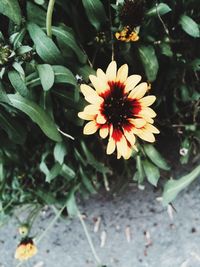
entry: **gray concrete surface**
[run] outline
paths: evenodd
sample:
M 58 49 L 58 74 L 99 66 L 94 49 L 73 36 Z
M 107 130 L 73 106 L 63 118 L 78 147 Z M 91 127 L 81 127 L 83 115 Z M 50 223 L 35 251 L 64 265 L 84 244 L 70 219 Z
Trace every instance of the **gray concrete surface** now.
M 168 213 L 156 199 L 160 192 L 154 193 L 150 187 L 143 191 L 133 187 L 120 196 L 113 198 L 103 195 L 98 195 L 84 201 L 80 209 L 86 216 L 85 221 L 99 256 L 106 267 L 200 267 L 200 186 L 197 181 L 186 191 L 178 197 L 174 204 L 177 211 L 172 222 Z M 71 220 L 59 220 L 40 243 L 38 247 L 39 253 L 29 261 L 20 266 L 25 267 L 97 267 L 87 242 L 80 223 L 78 219 Z M 18 263 L 13 256 L 18 241 L 16 221 L 13 219 L 9 224 L 0 229 L 0 267 L 15 267 Z M 44 230 L 53 217 L 53 213 L 50 211 L 44 215 L 42 213 L 35 226 L 36 231 Z M 94 228 L 98 217 L 102 218 L 98 231 L 94 233 Z

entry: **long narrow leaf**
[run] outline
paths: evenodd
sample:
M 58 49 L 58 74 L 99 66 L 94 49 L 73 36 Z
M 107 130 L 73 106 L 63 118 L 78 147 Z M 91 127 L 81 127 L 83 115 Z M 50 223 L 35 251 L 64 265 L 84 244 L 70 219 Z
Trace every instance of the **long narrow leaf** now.
M 60 135 L 54 122 L 46 113 L 40 106 L 35 103 L 16 94 L 9 94 L 8 96 L 11 102 L 14 107 L 20 110 L 30 117 L 41 129 L 49 138 L 53 140 L 58 142 L 62 140 Z

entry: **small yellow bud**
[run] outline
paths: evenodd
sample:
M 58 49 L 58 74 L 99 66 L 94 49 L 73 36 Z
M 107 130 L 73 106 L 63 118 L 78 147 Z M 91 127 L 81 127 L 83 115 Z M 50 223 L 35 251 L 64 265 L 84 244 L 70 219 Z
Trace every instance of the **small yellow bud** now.
M 18 230 L 20 235 L 24 237 L 25 236 L 27 236 L 29 231 L 28 225 L 24 224 L 25 225 L 21 225 Z

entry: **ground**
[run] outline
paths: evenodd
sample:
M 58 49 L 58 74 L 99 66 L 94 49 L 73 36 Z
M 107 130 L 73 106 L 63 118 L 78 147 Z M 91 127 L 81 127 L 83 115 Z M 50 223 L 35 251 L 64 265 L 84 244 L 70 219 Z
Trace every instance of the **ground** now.
M 148 187 L 144 190 L 139 190 L 135 187 L 130 187 L 126 192 L 119 196 L 112 198 L 106 194 L 101 194 L 84 201 L 80 208 L 85 215 L 85 221 L 98 254 L 101 259 L 103 264 L 107 267 L 200 267 L 200 200 L 199 196 L 200 188 L 198 181 L 191 185 L 189 189 L 178 196 L 174 203 L 175 210 L 174 219 L 170 218 L 169 213 L 156 198 L 160 196 L 160 191 L 154 192 L 153 187 Z M 97 267 L 87 242 L 79 220 L 77 219 L 70 220 L 64 219 L 60 219 L 38 245 L 38 254 L 28 262 L 19 266 L 24 267 Z M 14 218 L 9 224 L 0 228 L 0 267 L 16 267 L 18 263 L 13 256 L 17 244 L 19 240 L 17 233 L 17 224 Z M 54 216 L 51 210 L 46 212 L 42 211 L 33 234 L 39 234 L 48 224 Z M 100 221 L 99 228 L 97 222 L 100 217 Z M 93 231 L 96 226 L 96 232 Z

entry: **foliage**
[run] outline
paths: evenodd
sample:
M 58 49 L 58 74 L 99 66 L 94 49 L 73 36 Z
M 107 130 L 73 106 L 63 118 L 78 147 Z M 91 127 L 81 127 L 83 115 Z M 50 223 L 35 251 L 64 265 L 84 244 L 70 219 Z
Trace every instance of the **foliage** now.
M 0 137 L 1 141 L 0 152 L 0 220 L 3 222 L 7 215 L 11 214 L 15 207 L 25 204 L 54 205 L 60 207 L 67 203 L 69 213 L 74 214 L 74 194 L 78 192 L 85 197 L 97 192 L 101 185 L 109 181 L 111 189 L 115 190 L 128 182 L 136 181 L 141 186 L 145 179 L 154 186 L 158 186 L 161 177 L 170 177 L 169 173 L 174 167 L 174 160 L 171 156 L 164 158 L 161 154 L 165 153 L 165 144 L 169 145 L 170 153 L 179 157 L 181 164 L 199 164 L 200 133 L 199 124 L 199 116 L 200 42 L 200 8 L 197 0 L 183 1 L 185 0 L 143 1 L 144 10 L 141 25 L 136 26 L 140 39 L 135 43 L 117 41 L 114 34 L 122 28 L 119 15 L 123 0 L 116 6 L 116 1 L 98 0 L 56 0 L 53 17 L 52 38 L 46 34 L 46 16 L 48 1 L 2 0 L 0 4 L 0 78 Z M 155 145 L 140 143 L 139 152 L 134 154 L 128 162 L 122 160 L 118 161 L 112 156 L 105 156 L 105 144 L 97 136 L 85 137 L 82 133 L 83 122 L 78 118 L 77 113 L 82 110 L 85 104 L 79 88 L 80 82 L 88 83 L 88 76 L 98 68 L 105 69 L 113 54 L 119 64 L 128 63 L 131 73 L 141 74 L 145 80 L 151 83 L 151 90 L 157 97 L 156 111 L 158 115 L 156 123 L 161 132 Z M 182 189 L 197 176 L 192 174 L 177 181 L 168 181 L 164 187 L 164 196 L 165 203 L 171 202 L 179 190 L 168 196 L 170 190 L 178 186 Z

